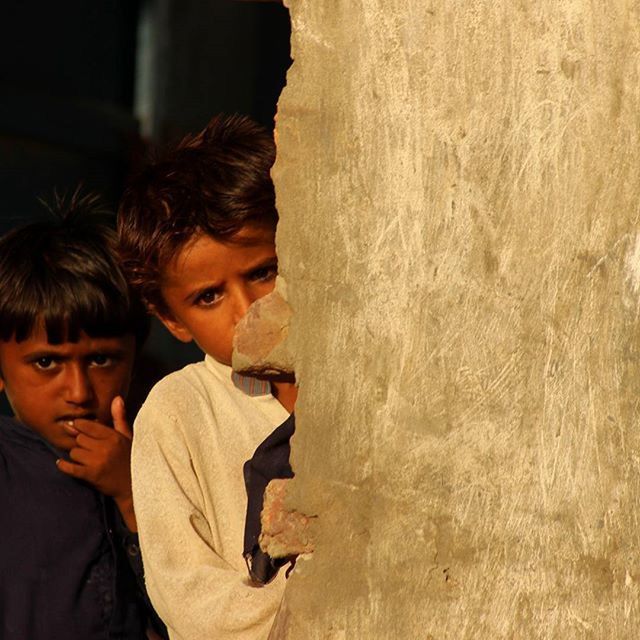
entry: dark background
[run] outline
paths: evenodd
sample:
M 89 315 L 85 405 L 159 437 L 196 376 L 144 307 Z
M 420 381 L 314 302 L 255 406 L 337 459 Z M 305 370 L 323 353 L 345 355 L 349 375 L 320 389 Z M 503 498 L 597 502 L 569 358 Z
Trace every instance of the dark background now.
M 85 190 L 99 191 L 114 211 L 128 174 L 141 162 L 150 146 L 163 145 L 202 128 L 214 113 L 245 113 L 270 128 L 289 63 L 290 22 L 287 10 L 277 2 L 222 0 L 72 0 L 4 0 L 0 20 L 0 233 L 47 214 L 39 199 L 51 200 L 55 189 L 60 194 L 71 193 L 80 183 Z M 155 324 L 129 402 L 133 411 L 151 383 L 160 376 L 201 357 L 196 348 L 180 344 Z

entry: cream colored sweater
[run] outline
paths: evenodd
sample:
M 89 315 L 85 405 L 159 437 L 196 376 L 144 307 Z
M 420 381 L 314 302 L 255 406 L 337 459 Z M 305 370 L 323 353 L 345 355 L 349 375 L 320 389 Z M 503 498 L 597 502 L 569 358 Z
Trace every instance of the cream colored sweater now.
M 284 578 L 281 572 L 274 582 L 262 588 L 250 586 L 245 562 L 242 556 L 246 498 L 242 466 L 253 454 L 256 448 L 289 414 L 272 395 L 251 397 L 236 388 L 231 379 L 231 369 L 207 356 L 203 362 L 189 366 L 164 378 L 152 389 L 135 422 L 132 456 L 133 494 L 148 593 L 155 608 L 168 627 L 172 640 L 254 640 L 267 638 L 284 589 Z

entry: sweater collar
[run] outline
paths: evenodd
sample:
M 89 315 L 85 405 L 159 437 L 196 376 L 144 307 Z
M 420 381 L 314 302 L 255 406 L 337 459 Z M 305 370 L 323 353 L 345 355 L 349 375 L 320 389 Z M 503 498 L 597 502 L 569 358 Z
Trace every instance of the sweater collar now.
M 234 371 L 227 365 L 220 363 L 210 356 L 206 354 L 205 359 L 206 365 L 224 379 L 230 380 L 234 386 L 250 397 L 255 397 L 271 395 L 271 385 L 269 381 L 256 378 L 255 377 L 242 375 Z
M 269 381 L 263 380 L 253 377 L 240 375 L 236 372 L 232 371 L 231 376 L 233 384 L 247 395 L 253 397 L 262 396 L 271 394 L 271 385 Z

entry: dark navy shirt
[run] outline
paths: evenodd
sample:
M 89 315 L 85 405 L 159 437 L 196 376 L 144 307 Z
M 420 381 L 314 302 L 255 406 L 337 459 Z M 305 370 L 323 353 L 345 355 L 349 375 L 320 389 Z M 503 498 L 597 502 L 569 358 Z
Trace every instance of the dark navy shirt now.
M 0 417 L 0 639 L 5 640 L 142 640 L 145 636 L 147 612 L 134 575 L 126 556 L 126 546 L 116 532 L 116 510 L 113 502 L 89 486 L 58 471 L 55 462 L 59 456 L 51 446 L 34 432 L 12 419 Z
M 291 414 L 284 423 L 277 428 L 259 445 L 251 459 L 244 464 L 243 471 L 248 500 L 245 527 L 243 553 L 252 582 L 257 585 L 267 584 L 275 577 L 282 566 L 294 560 L 293 558 L 273 559 L 260 549 L 259 540 L 261 529 L 261 515 L 265 490 L 270 481 L 277 478 L 284 479 L 294 477 L 290 462 L 290 439 L 295 431 L 295 414 Z

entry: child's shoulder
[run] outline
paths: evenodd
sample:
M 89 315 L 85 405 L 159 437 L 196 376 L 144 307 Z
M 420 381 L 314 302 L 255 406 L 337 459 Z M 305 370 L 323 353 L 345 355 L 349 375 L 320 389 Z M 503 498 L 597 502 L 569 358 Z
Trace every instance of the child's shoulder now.
M 191 387 L 197 387 L 204 365 L 204 361 L 199 361 L 188 365 L 165 376 L 154 385 L 149 395 L 150 396 L 157 394 L 171 394 L 174 389 L 182 391 Z
M 38 518 L 51 520 L 58 517 L 62 523 L 66 519 L 61 515 L 66 509 L 91 511 L 96 505 L 94 489 L 60 472 L 56 466 L 56 460 L 61 454 L 31 429 L 14 419 L 0 416 L 0 506 L 2 513 L 8 517 L 10 513 L 23 519 L 20 523 L 16 522 L 14 527 L 28 527 L 26 518 L 31 518 L 30 523 L 37 522 Z
M 179 417 L 185 415 L 191 415 L 199 408 L 207 412 L 212 405 L 224 402 L 224 397 L 232 392 L 233 386 L 231 378 L 231 369 L 214 361 L 208 357 L 204 360 L 187 366 L 164 377 L 151 390 L 141 409 L 141 414 L 161 414 L 168 417 Z
M 18 461 L 24 457 L 24 451 L 28 450 L 38 455 L 43 455 L 49 458 L 52 456 L 51 449 L 46 444 L 41 437 L 36 434 L 30 429 L 13 418 L 5 416 L 0 416 L 0 458 L 6 464 L 9 459 L 16 458 Z
M 202 370 L 204 366 L 203 361 L 191 364 L 164 377 L 153 386 L 142 406 L 142 410 L 148 410 L 152 408 L 164 411 L 191 403 L 202 391 Z
M 182 398 L 186 395 L 191 396 L 204 393 L 206 396 L 213 392 L 220 392 L 224 389 L 232 387 L 231 369 L 214 361 L 208 357 L 203 360 L 186 366 L 169 374 L 156 383 L 150 392 L 148 398 L 156 400 Z
M 7 473 L 13 459 L 18 459 L 20 449 L 28 448 L 28 441 L 21 437 L 20 430 L 25 430 L 12 419 L 4 416 L 0 416 L 0 472 L 3 476 Z

